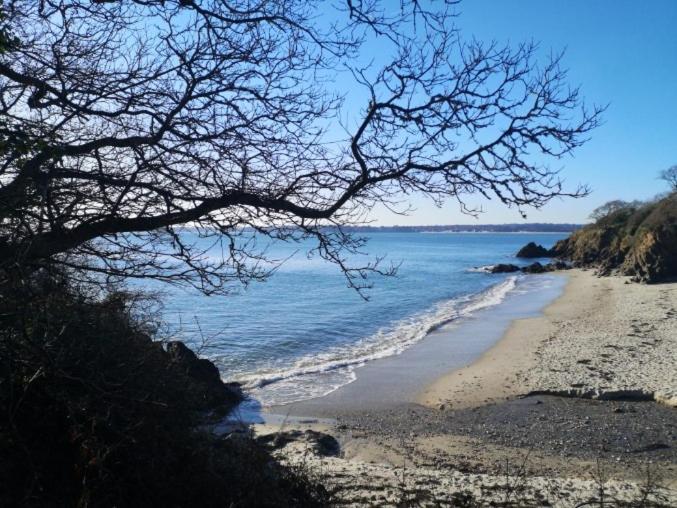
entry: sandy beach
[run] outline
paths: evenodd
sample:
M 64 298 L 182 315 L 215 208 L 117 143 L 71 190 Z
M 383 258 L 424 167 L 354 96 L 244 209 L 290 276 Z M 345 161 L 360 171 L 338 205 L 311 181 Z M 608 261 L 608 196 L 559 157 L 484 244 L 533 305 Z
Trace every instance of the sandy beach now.
M 627 277 L 596 277 L 590 272 L 571 270 L 567 274 L 569 280 L 563 294 L 538 317 L 515 321 L 502 339 L 471 366 L 448 374 L 435 382 L 420 395 L 419 402 L 430 407 L 445 403 L 457 408 L 471 407 L 531 393 L 546 393 L 603 399 L 655 400 L 674 407 L 677 403 L 677 284 L 648 285 L 630 284 Z
M 407 498 L 423 505 L 455 505 L 463 495 L 480 505 L 495 502 L 516 502 L 515 506 L 532 505 L 572 506 L 598 496 L 601 484 L 609 499 L 629 502 L 650 491 L 659 507 L 677 504 L 677 415 L 675 395 L 677 386 L 677 284 L 644 285 L 631 283 L 624 277 L 597 278 L 591 271 L 569 270 L 565 291 L 538 316 L 514 321 L 501 340 L 470 365 L 441 376 L 410 401 L 389 407 L 338 412 L 333 425 L 316 425 L 312 419 L 258 427 L 257 434 L 283 434 L 295 429 L 295 438 L 276 452 L 288 461 L 315 468 L 342 501 L 355 506 L 394 505 Z M 339 453 L 318 453 L 308 429 L 333 435 L 341 447 Z

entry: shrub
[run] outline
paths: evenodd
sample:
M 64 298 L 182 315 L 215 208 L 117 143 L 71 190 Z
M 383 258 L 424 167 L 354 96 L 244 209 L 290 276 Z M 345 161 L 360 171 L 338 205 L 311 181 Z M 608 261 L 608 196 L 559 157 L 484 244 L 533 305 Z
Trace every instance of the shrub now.
M 72 284 L 66 274 L 42 271 L 23 276 L 5 274 L 0 289 L 0 506 L 312 506 L 324 503 L 324 491 L 276 463 L 266 452 L 249 439 L 221 439 L 200 429 L 207 407 L 199 395 L 201 387 L 173 362 L 161 342 L 152 340 L 157 328 L 142 304 L 146 301 L 133 293 L 115 291 L 102 294 Z

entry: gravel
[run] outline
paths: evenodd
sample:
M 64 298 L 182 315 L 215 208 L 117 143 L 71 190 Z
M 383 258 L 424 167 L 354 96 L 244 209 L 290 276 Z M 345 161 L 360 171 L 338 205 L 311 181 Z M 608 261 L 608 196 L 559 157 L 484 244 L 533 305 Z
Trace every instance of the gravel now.
M 533 396 L 472 409 L 452 410 L 429 409 L 412 404 L 374 413 L 360 412 L 338 417 L 338 428 L 348 431 L 358 431 L 380 437 L 401 439 L 448 434 L 477 438 L 493 444 L 537 450 L 554 456 L 626 462 L 654 460 L 677 463 L 677 410 L 651 402 L 603 401 L 551 396 Z

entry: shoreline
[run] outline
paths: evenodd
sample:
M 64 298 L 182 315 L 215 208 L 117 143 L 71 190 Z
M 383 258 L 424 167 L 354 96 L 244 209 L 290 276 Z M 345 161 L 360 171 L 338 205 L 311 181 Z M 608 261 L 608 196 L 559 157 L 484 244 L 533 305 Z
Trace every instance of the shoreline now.
M 643 490 L 648 477 L 660 479 L 652 488 L 666 499 L 666 507 L 677 502 L 677 410 L 670 405 L 677 386 L 677 333 L 677 284 L 644 285 L 626 283 L 627 277 L 596 277 L 592 272 L 576 269 L 567 271 L 565 291 L 535 317 L 513 320 L 502 338 L 471 364 L 439 377 L 420 392 L 416 401 L 384 408 L 377 407 L 338 413 L 334 421 L 295 418 L 255 428 L 257 434 L 283 434 L 295 428 L 298 436 L 276 452 L 284 461 L 309 464 L 321 471 L 328 485 L 335 485 L 343 501 L 361 506 L 373 500 L 393 504 L 400 494 L 405 471 L 413 489 L 427 490 L 442 499 L 451 492 L 471 491 L 484 500 L 485 486 L 517 481 L 533 489 L 535 506 L 543 493 L 552 506 L 571 506 L 571 500 L 594 498 L 600 467 L 608 481 L 604 487 L 610 496 L 626 500 Z M 309 444 L 313 432 L 328 433 L 341 444 L 338 456 L 314 455 Z
M 480 309 L 431 331 L 420 341 L 398 354 L 374 360 L 354 369 L 355 380 L 325 395 L 288 404 L 264 407 L 262 416 L 266 419 L 279 419 L 279 415 L 306 417 L 332 418 L 366 409 L 382 410 L 419 403 L 420 393 L 437 380 L 475 363 L 496 346 L 515 319 L 541 315 L 544 306 L 559 297 L 567 280 L 562 274 L 546 274 L 542 275 L 528 275 L 497 304 Z
M 441 377 L 425 389 L 416 401 L 427 407 L 450 404 L 457 408 L 475 407 L 531 394 L 567 396 L 587 399 L 643 401 L 652 400 L 677 408 L 677 342 L 669 322 L 677 320 L 677 312 L 672 305 L 677 294 L 675 284 L 649 285 L 627 284 L 628 278 L 619 276 L 600 278 L 580 269 L 568 270 L 568 281 L 562 294 L 544 309 L 541 316 L 514 321 L 502 338 L 476 362 L 469 366 Z
M 552 331 L 552 318 L 565 309 L 575 290 L 579 279 L 571 269 L 565 273 L 566 282 L 560 295 L 544 307 L 538 316 L 514 319 L 510 324 L 500 339 L 478 359 L 471 364 L 443 375 L 429 385 L 418 395 L 416 402 L 427 407 L 445 407 L 459 409 L 471 408 L 527 395 L 529 391 L 517 378 L 519 374 L 533 365 L 531 356 L 540 344 L 544 336 Z

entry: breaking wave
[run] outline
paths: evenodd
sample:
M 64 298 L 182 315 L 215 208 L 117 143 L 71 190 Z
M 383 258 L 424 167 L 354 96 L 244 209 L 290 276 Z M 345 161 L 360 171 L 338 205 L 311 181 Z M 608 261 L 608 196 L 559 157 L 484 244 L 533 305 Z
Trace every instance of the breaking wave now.
M 350 346 L 334 347 L 320 354 L 308 354 L 300 358 L 290 368 L 261 370 L 239 379 L 247 390 L 265 405 L 284 404 L 325 395 L 356 379 L 354 369 L 370 361 L 399 354 L 421 340 L 429 333 L 445 325 L 485 308 L 497 305 L 517 286 L 518 276 L 512 276 L 499 283 L 481 292 L 451 299 L 441 302 L 426 310 L 397 321 L 358 341 Z

